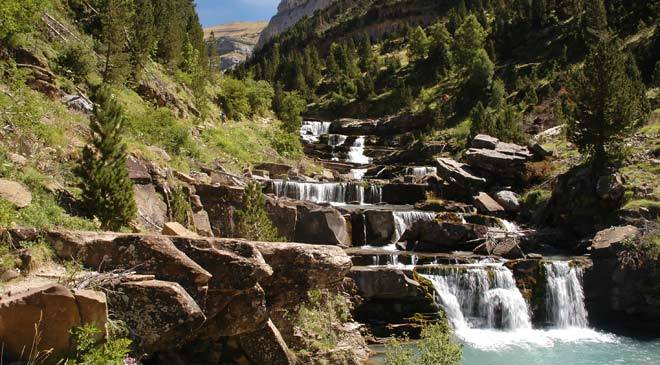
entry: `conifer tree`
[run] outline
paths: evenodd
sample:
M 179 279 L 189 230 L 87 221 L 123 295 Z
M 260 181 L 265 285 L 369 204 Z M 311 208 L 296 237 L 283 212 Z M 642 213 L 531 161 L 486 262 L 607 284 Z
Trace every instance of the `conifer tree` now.
M 597 31 L 605 31 L 608 26 L 607 14 L 605 6 L 603 0 L 585 0 L 584 7 L 584 23 L 587 28 Z
M 602 166 L 610 155 L 617 150 L 624 138 L 631 133 L 634 126 L 646 117 L 648 110 L 648 106 L 645 97 L 645 86 L 641 81 L 634 61 L 629 54 L 624 53 L 621 49 L 622 45 L 617 39 L 602 40 L 594 46 L 586 58 L 584 67 L 574 75 L 572 85 L 572 96 L 576 105 L 577 118 L 569 123 L 569 138 L 583 151 L 590 154 L 596 164 Z
M 415 61 L 424 59 L 427 55 L 429 48 L 429 40 L 424 30 L 420 26 L 416 26 L 418 27 L 412 28 L 411 32 L 408 36 L 409 42 L 409 52 L 412 60 Z
M 456 63 L 462 66 L 468 66 L 472 64 L 474 59 L 483 47 L 485 42 L 486 34 L 483 28 L 474 15 L 467 16 L 464 21 L 456 32 L 454 44 L 454 52 Z
M 265 210 L 265 198 L 259 185 L 255 182 L 249 182 L 243 193 L 242 208 L 235 213 L 236 221 L 236 233 L 238 237 L 253 241 L 262 241 L 271 242 L 282 241 L 267 214 Z
M 133 38 L 131 48 L 134 66 L 134 71 L 137 80 L 145 66 L 146 62 L 153 52 L 155 47 L 156 37 L 154 12 L 152 0 L 135 0 L 135 14 L 133 24 Z
M 451 46 L 453 41 L 450 34 L 443 23 L 438 23 L 429 28 L 429 36 L 430 40 L 429 53 L 429 61 L 434 67 L 439 76 L 445 76 L 452 67 L 453 63 L 453 56 L 451 50 Z
M 95 106 L 90 125 L 91 131 L 91 139 L 89 144 L 84 147 L 80 163 L 76 170 L 77 175 L 81 178 L 82 199 L 88 213 L 99 218 L 103 228 L 115 231 L 128 224 L 135 216 L 137 211 L 133 195 L 133 185 L 128 176 L 128 171 L 126 167 L 126 148 L 122 141 L 122 133 L 125 121 L 122 109 L 112 95 L 108 85 L 99 87 L 95 94 Z
M 104 58 L 103 75 L 103 81 L 111 83 L 122 83 L 129 72 L 130 66 L 130 57 L 126 49 L 126 30 L 131 27 L 133 13 L 132 0 L 106 0 L 102 13 L 102 29 L 101 34 L 102 50 L 102 54 Z

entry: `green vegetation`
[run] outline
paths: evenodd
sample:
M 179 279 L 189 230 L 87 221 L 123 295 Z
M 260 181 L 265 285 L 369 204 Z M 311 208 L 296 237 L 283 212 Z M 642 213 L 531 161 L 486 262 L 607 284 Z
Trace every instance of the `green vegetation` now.
M 639 72 L 630 56 L 620 51 L 621 45 L 617 40 L 600 40 L 587 56 L 584 67 L 574 76 L 574 87 L 576 108 L 577 114 L 575 119 L 570 119 L 569 130 L 569 137 L 582 151 L 591 155 L 597 163 L 602 164 L 618 150 L 625 137 L 631 134 L 633 128 L 643 122 L 648 114 L 648 107 L 645 97 L 645 87 L 641 80 Z M 603 20 L 591 20 L 599 25 Z
M 452 330 L 445 318 L 444 323 L 427 324 L 422 330 L 421 335 L 421 339 L 415 343 L 416 349 L 413 349 L 407 342 L 407 338 L 399 339 L 395 338 L 388 341 L 385 348 L 385 365 L 435 365 L 439 364 L 454 365 L 461 364 L 462 356 L 461 346 L 452 340 Z
M 65 364 L 76 365 L 119 365 L 124 364 L 124 361 L 130 351 L 131 340 L 124 338 L 114 338 L 112 337 L 103 343 L 98 343 L 97 338 L 102 331 L 93 324 L 88 324 L 71 329 L 72 342 L 76 344 L 76 351 L 75 356 L 66 360 Z
M 133 194 L 133 185 L 128 176 L 128 171 L 126 167 L 126 149 L 122 139 L 125 117 L 121 108 L 113 97 L 110 90 L 106 85 L 96 91 L 95 98 L 96 104 L 90 126 L 92 132 L 90 144 L 83 149 L 81 162 L 76 171 L 81 180 L 82 199 L 87 212 L 100 220 L 103 228 L 116 231 L 127 225 L 136 216 L 137 210 Z
M 255 182 L 251 182 L 246 187 L 243 196 L 242 208 L 235 212 L 236 220 L 236 236 L 253 241 L 280 242 L 284 240 L 279 236 L 276 229 L 272 224 L 265 210 L 265 197 L 262 192 L 260 185 Z
M 300 348 L 294 348 L 298 355 L 304 358 L 312 354 L 322 354 L 331 352 L 336 349 L 343 339 L 342 333 L 339 329 L 342 324 L 348 322 L 351 318 L 349 302 L 346 298 L 338 294 L 320 290 L 314 290 L 309 293 L 306 301 L 298 306 L 295 312 L 290 314 L 290 319 L 297 331 L 300 331 L 303 344 Z M 340 351 L 330 355 L 334 356 L 328 363 L 338 364 L 345 363 L 346 360 L 339 358 L 343 355 Z

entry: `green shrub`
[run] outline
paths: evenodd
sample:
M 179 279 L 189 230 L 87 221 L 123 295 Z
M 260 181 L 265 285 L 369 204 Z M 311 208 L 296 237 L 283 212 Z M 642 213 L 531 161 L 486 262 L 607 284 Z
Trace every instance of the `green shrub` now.
M 240 80 L 228 77 L 222 77 L 218 83 L 219 92 L 215 95 L 218 102 L 230 120 L 240 120 L 245 117 L 252 117 L 256 115 L 265 115 L 271 107 L 274 91 L 268 82 L 264 81 L 255 81 L 251 79 Z
M 265 199 L 260 186 L 256 183 L 252 182 L 246 186 L 243 196 L 242 208 L 236 211 L 236 233 L 239 237 L 254 241 L 264 241 L 273 242 L 282 241 L 282 238 L 278 236 L 277 230 L 273 226 L 265 210 Z
M 452 331 L 447 321 L 440 323 L 428 324 L 422 329 L 420 342 L 415 342 L 416 350 L 406 343 L 407 338 L 399 339 L 395 338 L 387 342 L 385 349 L 385 365 L 457 365 L 461 363 L 462 357 L 461 346 L 452 340 Z
M 91 73 L 96 71 L 96 60 L 93 51 L 80 42 L 72 42 L 66 44 L 64 48 L 60 53 L 57 59 L 58 67 L 72 79 L 79 83 L 84 82 Z
M 304 349 L 295 349 L 299 351 L 309 351 L 313 353 L 320 352 L 326 352 L 336 348 L 341 339 L 341 332 L 337 331 L 337 326 L 350 320 L 350 307 L 346 298 L 340 295 L 320 290 L 314 290 L 309 293 L 307 301 L 299 305 L 295 312 L 291 316 L 291 320 L 294 325 L 303 335 Z
M 188 226 L 190 223 L 190 217 L 192 213 L 192 208 L 190 203 L 188 199 L 188 194 L 184 188 L 179 187 L 172 189 L 171 202 L 171 211 L 172 219 L 177 222 L 183 224 L 181 225 Z
M 546 205 L 552 195 L 551 191 L 540 189 L 536 190 L 532 190 L 527 192 L 520 198 L 521 210 L 521 217 L 527 219 L 531 219 L 537 215 Z
M 2 40 L 9 36 L 19 33 L 26 33 L 32 31 L 37 23 L 36 19 L 41 13 L 41 9 L 45 2 L 41 0 L 4 0 L 0 6 L 0 40 Z
M 130 351 L 131 340 L 124 338 L 111 338 L 103 344 L 97 343 L 96 336 L 101 332 L 94 324 L 85 324 L 85 325 L 71 329 L 71 336 L 73 341 L 76 345 L 76 353 L 74 357 L 67 360 L 65 364 L 92 365 L 123 365 L 125 359 Z
M 139 113 L 129 112 L 129 132 L 135 136 L 136 140 L 163 147 L 167 152 L 172 154 L 193 157 L 199 157 L 200 153 L 200 149 L 198 145 L 191 137 L 190 125 L 183 121 L 176 118 L 168 108 L 162 108 L 154 109 L 146 108 Z
M 271 139 L 271 144 L 276 151 L 282 156 L 286 158 L 296 159 L 302 156 L 302 147 L 299 135 L 281 130 L 272 134 Z

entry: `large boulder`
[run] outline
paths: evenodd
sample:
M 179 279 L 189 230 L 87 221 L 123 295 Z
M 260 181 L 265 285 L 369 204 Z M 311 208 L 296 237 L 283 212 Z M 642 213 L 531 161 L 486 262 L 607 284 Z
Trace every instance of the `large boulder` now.
M 497 138 L 482 134 L 478 134 L 471 142 L 471 147 L 479 149 L 489 149 L 494 150 L 497 146 L 500 141 Z
M 292 351 L 288 347 L 280 333 L 271 320 L 269 320 L 264 328 L 251 333 L 240 335 L 239 340 L 241 347 L 254 364 L 285 365 L 293 365 L 297 363 Z
M 444 179 L 450 190 L 447 194 L 460 194 L 464 196 L 470 196 L 482 189 L 487 183 L 486 179 L 475 174 L 471 168 L 467 165 L 448 158 L 436 158 L 437 175 Z
M 457 250 L 472 250 L 484 239 L 488 231 L 487 227 L 479 225 L 467 223 L 443 222 L 434 220 L 430 221 L 421 221 L 414 224 L 404 237 L 408 243 L 406 249 L 423 252 L 449 252 Z
M 487 215 L 497 215 L 503 213 L 505 210 L 498 202 L 485 193 L 481 192 L 481 193 L 474 197 L 473 204 L 477 209 L 479 213 Z
M 493 196 L 494 200 L 504 208 L 508 212 L 514 213 L 520 211 L 520 207 L 519 196 L 515 193 L 511 191 L 505 190 L 496 192 Z
M 254 166 L 253 169 L 258 170 L 267 171 L 269 176 L 272 178 L 286 178 L 289 174 L 290 171 L 292 171 L 292 167 L 290 165 L 274 163 L 263 163 Z
M 504 182 L 510 182 L 519 180 L 523 175 L 525 171 L 525 164 L 529 159 L 525 157 L 514 154 L 509 154 L 499 150 L 480 149 L 470 148 L 465 154 L 465 158 L 468 164 L 476 169 L 488 174 L 499 181 Z
M 376 245 L 380 244 L 385 245 L 391 243 L 397 243 L 392 241 L 396 231 L 394 212 L 386 210 L 369 210 L 364 213 L 366 229 L 366 242 L 375 244 Z
M 625 249 L 625 244 L 628 243 L 632 244 L 635 239 L 640 233 L 638 227 L 630 226 L 615 227 L 609 228 L 598 232 L 594 237 L 591 245 L 589 249 L 593 257 L 606 258 L 615 258 L 617 254 Z
M 9 202 L 13 205 L 18 208 L 24 208 L 28 206 L 32 201 L 32 195 L 26 186 L 20 183 L 13 181 L 5 179 L 0 179 L 0 199 L 3 199 Z
M 297 211 L 297 220 L 295 236 L 295 241 L 303 243 L 325 244 L 347 246 L 351 245 L 351 241 L 346 220 L 337 210 L 331 207 L 323 207 L 310 209 L 306 206 L 300 204 Z
M 131 153 L 126 159 L 126 166 L 129 174 L 129 178 L 136 183 L 141 184 L 150 184 L 152 181 L 151 175 L 147 166 L 146 162 L 140 159 Z
M 134 343 L 140 353 L 150 354 L 155 352 L 175 349 L 183 346 L 186 342 L 194 337 L 194 332 L 204 323 L 205 317 L 197 303 L 192 298 L 179 284 L 171 282 L 154 280 L 146 281 L 133 281 L 114 283 L 108 286 L 108 303 L 116 318 L 125 322 L 135 336 Z
M 397 269 L 392 270 L 379 268 L 355 267 L 349 273 L 349 277 L 353 279 L 358 288 L 361 297 L 367 299 L 414 299 L 418 297 L 421 287 L 419 283 L 412 279 L 412 273 L 405 274 L 404 271 Z
M 426 194 L 427 184 L 385 184 L 382 188 L 382 200 L 390 204 L 414 204 L 418 202 L 426 200 Z
M 193 237 L 199 237 L 196 233 L 189 230 L 181 224 L 177 222 L 168 222 L 164 224 L 162 235 L 172 236 Z
M 88 292 L 80 292 L 76 295 L 63 286 L 56 284 L 50 284 L 45 286 L 31 289 L 24 292 L 0 298 L 0 342 L 3 346 L 3 358 L 9 361 L 28 360 L 27 356 L 32 352 L 41 353 L 52 350 L 43 363 L 54 364 L 73 349 L 70 339 L 70 331 L 81 324 L 90 323 L 103 328 L 107 320 L 107 310 L 102 293 L 92 295 Z M 39 339 L 35 340 L 37 334 Z
M 52 231 L 46 234 L 46 238 L 52 246 L 59 257 L 63 259 L 69 259 L 74 258 L 84 265 L 99 270 L 130 269 L 142 274 L 153 274 L 159 279 L 177 282 L 191 290 L 207 284 L 212 275 L 201 267 L 201 266 L 177 249 L 170 238 L 166 236 L 84 232 Z
M 143 185 L 137 184 L 133 186 L 134 192 L 134 196 L 138 211 L 138 223 L 141 229 L 154 233 L 158 233 L 162 231 L 164 225 L 168 219 L 167 213 L 168 209 L 162 195 L 157 192 L 155 186 L 152 184 Z
M 266 211 L 272 223 L 277 230 L 279 235 L 289 241 L 295 241 L 295 235 L 297 223 L 297 208 L 295 203 L 288 199 L 268 197 L 266 201 Z
M 232 237 L 234 233 L 234 213 L 236 208 L 240 208 L 243 204 L 242 200 L 243 196 L 244 188 L 239 186 L 223 185 L 195 184 L 195 190 L 208 214 L 213 232 L 216 237 Z
M 259 243 L 254 243 L 266 262 L 273 270 L 273 274 L 260 282 L 266 292 L 269 308 L 280 308 L 294 305 L 304 298 L 311 289 L 335 288 L 340 284 L 352 265 L 350 257 L 339 247 L 289 243 Z
M 517 259 L 524 258 L 525 254 L 521 248 L 518 240 L 513 237 L 507 237 L 507 238 L 495 240 L 489 240 L 475 248 L 473 252 L 478 255 L 491 256 L 489 255 L 499 256 L 508 259 Z

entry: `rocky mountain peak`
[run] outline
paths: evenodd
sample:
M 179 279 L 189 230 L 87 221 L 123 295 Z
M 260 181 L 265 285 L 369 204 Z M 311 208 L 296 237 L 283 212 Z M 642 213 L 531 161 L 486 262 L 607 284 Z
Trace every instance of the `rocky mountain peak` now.
M 313 14 L 318 10 L 326 8 L 335 0 L 282 0 L 278 7 L 278 12 L 270 21 L 268 25 L 261 34 L 256 47 L 257 49 L 266 44 L 269 40 L 285 31 L 297 23 L 300 19 Z

